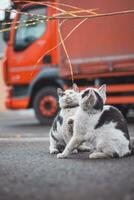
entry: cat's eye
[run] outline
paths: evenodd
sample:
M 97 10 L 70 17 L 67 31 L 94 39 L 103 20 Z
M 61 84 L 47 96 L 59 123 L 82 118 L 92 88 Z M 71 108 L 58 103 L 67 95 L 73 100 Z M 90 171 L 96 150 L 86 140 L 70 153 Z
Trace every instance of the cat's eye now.
M 65 95 L 65 93 L 61 93 L 60 95 L 61 97 Z

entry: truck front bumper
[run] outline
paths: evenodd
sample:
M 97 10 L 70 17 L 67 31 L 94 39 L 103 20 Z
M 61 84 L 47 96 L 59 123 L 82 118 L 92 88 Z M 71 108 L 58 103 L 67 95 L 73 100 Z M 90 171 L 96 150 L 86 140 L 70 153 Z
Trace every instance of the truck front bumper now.
M 11 86 L 7 87 L 7 96 L 5 100 L 5 104 L 6 108 L 15 110 L 16 109 L 27 109 L 29 105 L 30 98 L 27 93 L 28 89 L 28 86 L 23 85 L 20 85 L 16 86 Z
M 23 98 L 7 98 L 5 102 L 6 107 L 9 109 L 17 109 L 15 110 L 20 109 L 24 109 L 28 108 L 29 103 L 30 99 L 29 97 L 25 97 Z

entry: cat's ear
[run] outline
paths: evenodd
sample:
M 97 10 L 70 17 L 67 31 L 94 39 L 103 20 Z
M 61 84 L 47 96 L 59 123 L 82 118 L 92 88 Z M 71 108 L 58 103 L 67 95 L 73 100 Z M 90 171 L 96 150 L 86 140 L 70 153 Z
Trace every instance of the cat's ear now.
M 103 100 L 104 105 L 106 101 L 106 84 L 103 84 L 98 90 L 99 93 Z
M 57 92 L 58 96 L 62 96 L 64 92 L 64 90 L 60 88 L 57 88 Z
M 72 87 L 74 91 L 79 92 L 79 89 L 76 83 L 75 84 L 74 82 Z
M 89 95 L 89 99 L 90 105 L 94 105 L 96 99 L 95 94 L 93 90 L 92 89 Z
M 90 102 L 92 105 L 95 100 L 95 95 L 93 91 L 94 90 L 89 89 L 91 90 L 86 90 L 85 93 L 83 93 L 82 97 L 83 95 L 82 99 L 83 97 L 83 102 L 87 102 L 85 103 Z

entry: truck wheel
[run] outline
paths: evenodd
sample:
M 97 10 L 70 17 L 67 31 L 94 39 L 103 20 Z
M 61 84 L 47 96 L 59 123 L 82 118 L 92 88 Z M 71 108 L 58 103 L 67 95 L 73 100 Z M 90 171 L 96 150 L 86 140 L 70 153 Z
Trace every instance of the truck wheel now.
M 40 90 L 39 91 L 34 98 L 33 105 L 35 112 L 37 118 L 41 124 L 51 124 L 58 110 L 58 100 L 57 91 L 55 87 L 47 87 Z

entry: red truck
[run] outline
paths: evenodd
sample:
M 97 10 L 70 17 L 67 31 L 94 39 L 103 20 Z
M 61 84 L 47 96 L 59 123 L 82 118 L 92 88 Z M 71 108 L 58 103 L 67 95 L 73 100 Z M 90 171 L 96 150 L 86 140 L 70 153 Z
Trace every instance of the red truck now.
M 22 14 L 23 12 L 49 16 L 54 15 L 57 11 L 54 6 L 42 5 L 37 3 L 37 1 L 30 3 L 28 2 L 24 4 L 18 3 L 17 8 L 18 13 L 12 22 L 10 32 L 5 32 L 4 37 L 7 42 L 7 46 L 3 63 L 4 77 L 5 82 L 8 87 L 8 95 L 6 99 L 6 106 L 10 109 L 25 109 L 34 108 L 38 120 L 42 123 L 51 123 L 58 109 L 57 96 L 57 87 L 66 88 L 72 85 L 69 65 L 69 61 L 61 44 L 56 48 L 48 53 L 47 52 L 61 42 L 58 33 L 58 20 L 49 20 L 42 23 L 38 23 L 27 26 L 24 25 L 26 21 L 34 18 L 29 15 Z M 129 108 L 134 108 L 134 23 L 134 13 L 122 15 L 107 16 L 89 19 L 80 25 L 65 42 L 66 49 L 68 53 L 73 70 L 74 78 L 74 82 L 78 84 L 81 89 L 90 86 L 96 87 L 104 83 L 107 83 L 107 103 L 117 105 L 125 115 Z M 62 5 L 63 3 L 85 9 L 91 9 L 98 8 L 97 13 L 105 13 L 128 10 L 134 9 L 134 1 L 130 0 L 112 0 L 108 1 L 104 0 L 76 0 L 78 1 L 70 0 L 71 1 L 64 0 L 60 1 L 50 1 L 58 7 L 69 10 L 70 9 Z M 61 28 L 61 33 L 64 39 L 67 35 L 82 19 L 75 19 L 64 22 Z M 18 20 L 22 26 L 16 29 L 15 27 L 18 25 Z

